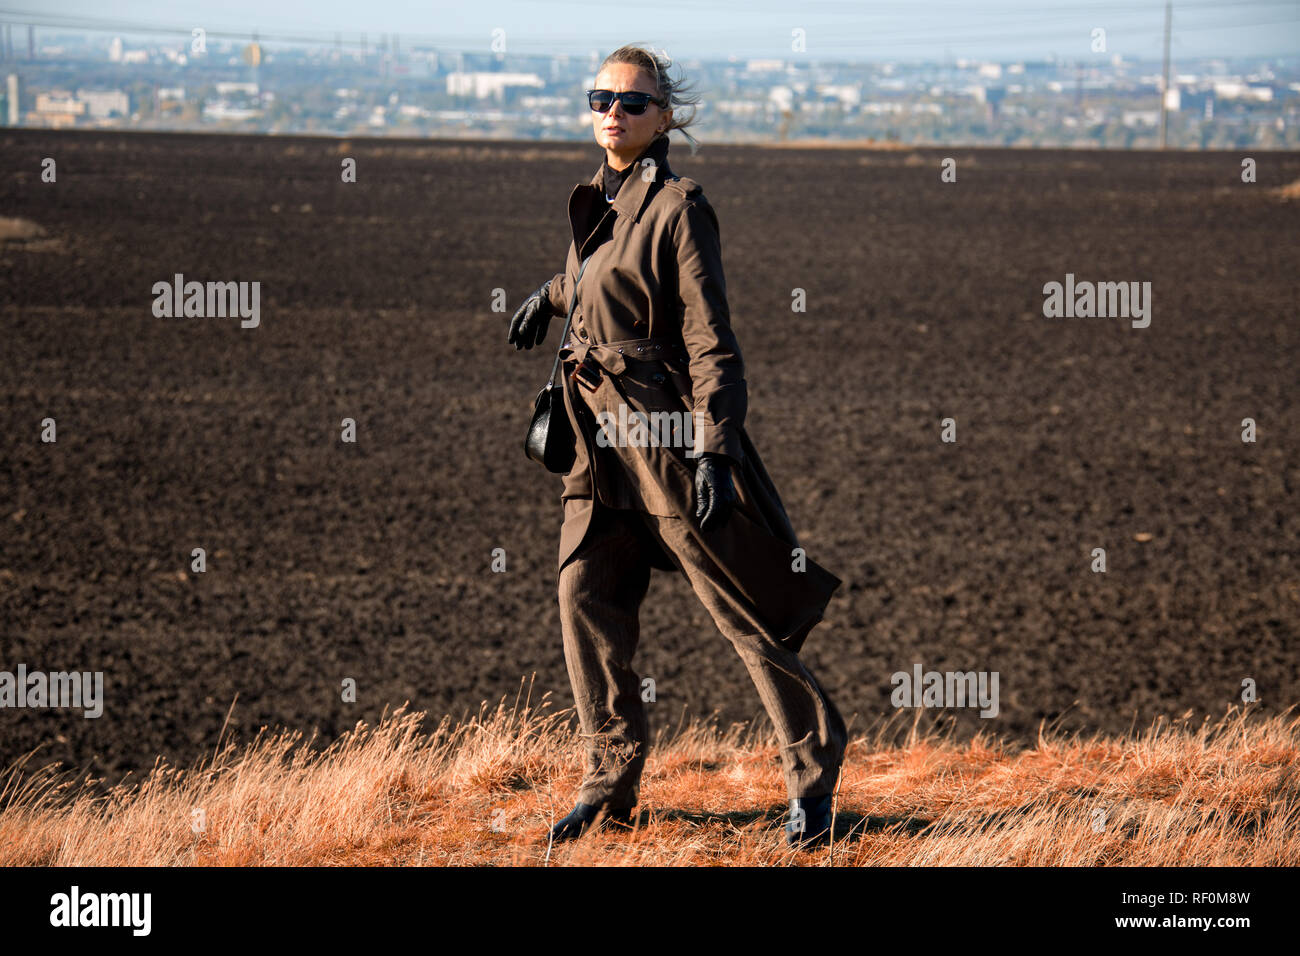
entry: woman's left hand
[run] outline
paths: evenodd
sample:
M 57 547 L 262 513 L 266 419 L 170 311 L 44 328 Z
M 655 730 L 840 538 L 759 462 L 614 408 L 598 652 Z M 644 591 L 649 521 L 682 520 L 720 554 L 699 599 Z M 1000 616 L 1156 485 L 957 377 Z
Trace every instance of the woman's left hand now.
M 721 528 L 728 522 L 737 499 L 731 468 L 731 459 L 723 454 L 703 453 L 700 458 L 695 475 L 696 505 L 696 516 L 702 531 L 712 531 Z

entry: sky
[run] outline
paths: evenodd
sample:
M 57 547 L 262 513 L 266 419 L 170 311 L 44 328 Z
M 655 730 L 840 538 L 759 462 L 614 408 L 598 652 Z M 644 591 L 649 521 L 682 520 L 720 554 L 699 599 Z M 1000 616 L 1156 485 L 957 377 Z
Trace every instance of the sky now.
M 506 53 L 602 55 L 627 42 L 656 47 L 679 59 L 774 58 L 817 60 L 893 60 L 1089 58 L 1095 29 L 1105 30 L 1106 56 L 1158 60 L 1162 54 L 1164 0 L 911 0 L 899 2 L 657 0 L 645 3 L 590 0 L 416 2 L 405 0 L 110 0 L 0 0 L 0 11 L 30 13 L 36 20 L 78 16 L 123 26 L 128 23 L 247 32 L 328 35 L 337 31 L 352 39 L 366 31 L 372 46 L 381 33 L 398 33 L 407 46 L 420 41 L 448 50 L 491 52 L 494 33 L 504 39 Z M 1300 56 L 1300 0 L 1174 0 L 1173 57 Z M 795 30 L 803 31 L 804 51 L 793 49 Z

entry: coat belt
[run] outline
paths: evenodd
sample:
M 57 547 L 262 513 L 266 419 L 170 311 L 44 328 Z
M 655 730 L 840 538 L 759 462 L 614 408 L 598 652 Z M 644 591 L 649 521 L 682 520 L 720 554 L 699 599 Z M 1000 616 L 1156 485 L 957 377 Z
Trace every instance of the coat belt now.
M 627 368 L 626 359 L 653 361 L 673 357 L 687 359 L 687 352 L 682 344 L 669 339 L 653 338 L 630 339 L 606 343 L 587 343 L 571 339 L 561 349 L 559 354 L 563 361 L 575 360 L 580 363 L 589 358 L 611 375 L 621 375 Z

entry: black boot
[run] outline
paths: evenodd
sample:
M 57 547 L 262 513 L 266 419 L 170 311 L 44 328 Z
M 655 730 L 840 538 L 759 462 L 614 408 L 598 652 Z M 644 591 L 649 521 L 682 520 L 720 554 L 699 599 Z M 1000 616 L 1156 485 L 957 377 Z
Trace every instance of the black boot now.
M 786 842 L 788 846 L 800 849 L 808 849 L 829 844 L 831 837 L 832 811 L 833 794 L 821 796 L 792 799 L 786 825 Z
M 594 805 L 578 802 L 573 810 L 550 829 L 550 839 L 557 843 L 576 838 L 586 832 L 599 817 L 602 823 L 611 821 L 624 825 L 630 826 L 635 808 L 616 808 L 605 805 Z

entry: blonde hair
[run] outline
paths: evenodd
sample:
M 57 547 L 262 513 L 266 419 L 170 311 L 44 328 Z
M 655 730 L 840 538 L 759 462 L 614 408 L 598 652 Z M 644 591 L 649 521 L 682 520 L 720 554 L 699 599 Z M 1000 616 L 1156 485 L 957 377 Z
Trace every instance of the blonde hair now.
M 597 74 L 610 64 L 628 64 L 639 68 L 652 78 L 662 109 L 674 109 L 674 114 L 666 129 L 660 135 L 666 137 L 674 129 L 682 130 L 693 155 L 698 151 L 698 141 L 684 127 L 694 125 L 700 96 L 686 86 L 684 76 L 674 80 L 667 73 L 674 63 L 665 51 L 656 52 L 636 45 L 626 45 L 616 50 L 604 59 Z M 688 106 L 692 108 L 689 116 L 683 119 L 679 115 L 678 106 Z

